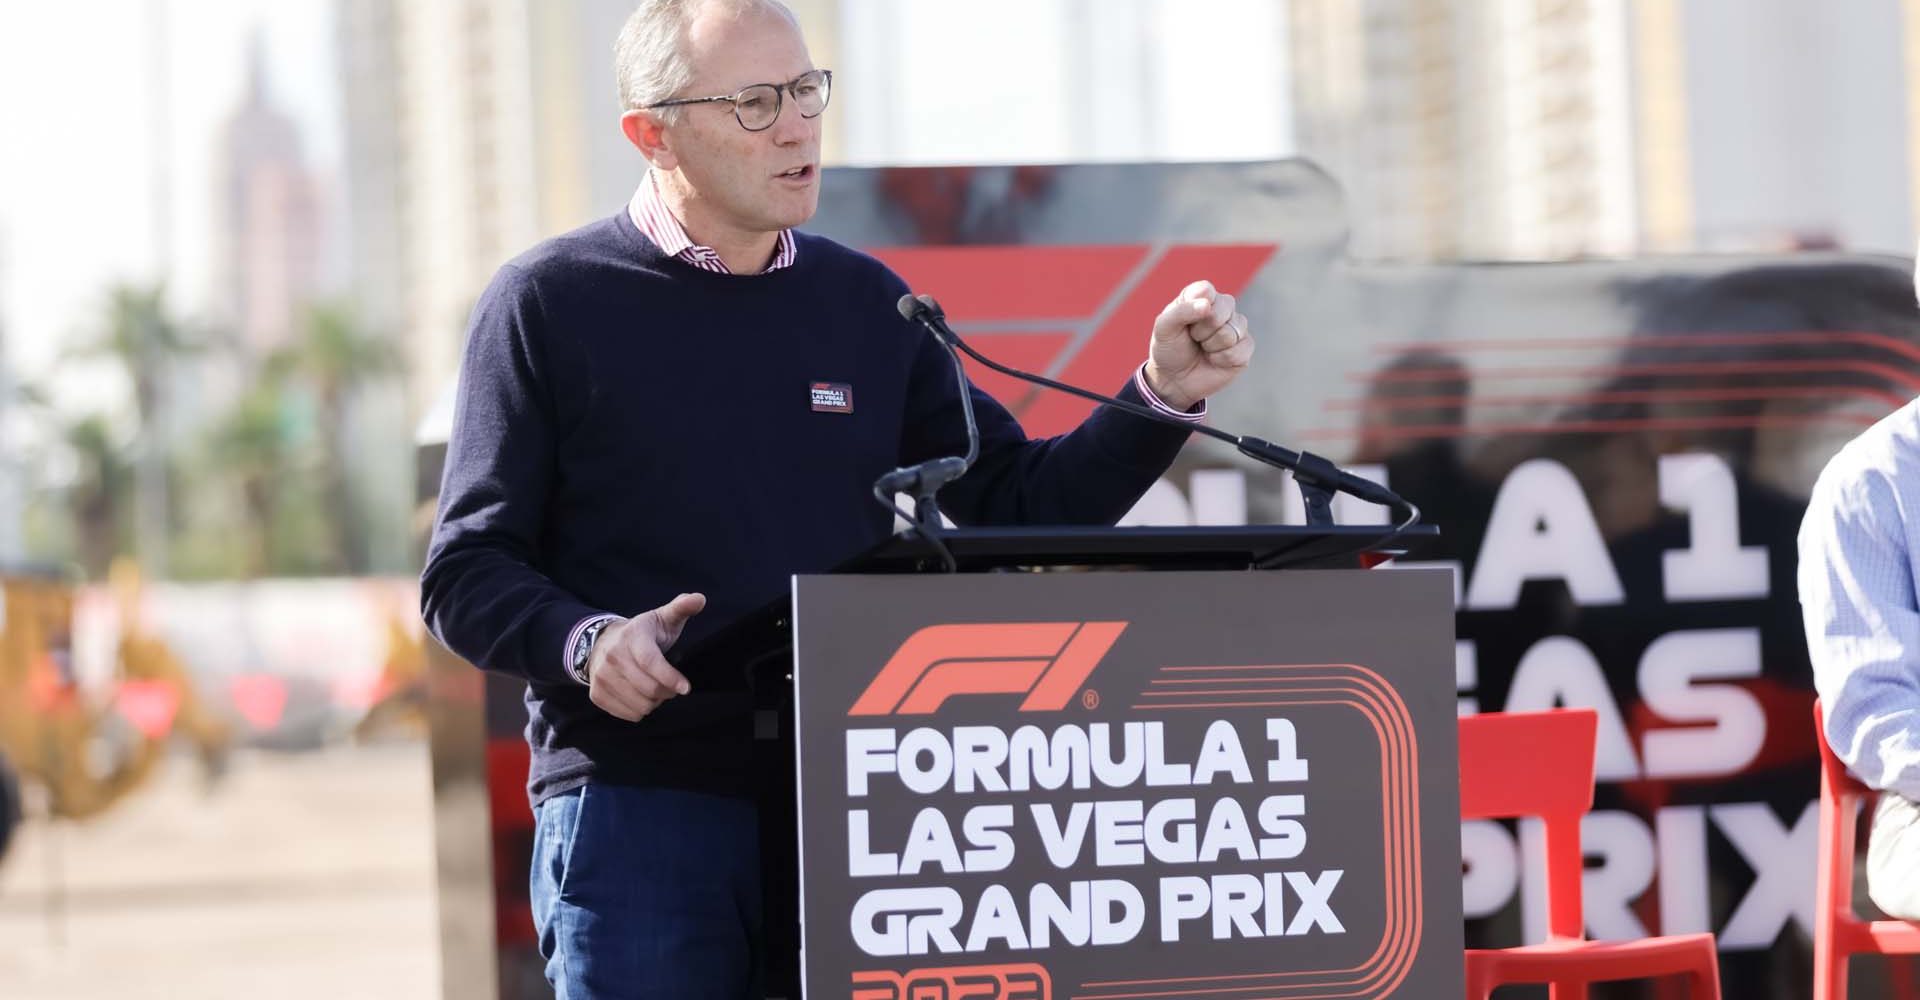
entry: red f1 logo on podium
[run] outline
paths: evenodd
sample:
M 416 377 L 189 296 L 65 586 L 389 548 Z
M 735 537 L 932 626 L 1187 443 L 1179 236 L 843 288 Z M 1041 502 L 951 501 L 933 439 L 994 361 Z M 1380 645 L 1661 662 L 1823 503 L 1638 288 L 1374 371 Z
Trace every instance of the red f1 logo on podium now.
M 1057 711 L 1065 707 L 1127 626 L 1126 622 L 1055 622 L 1007 624 L 954 624 L 931 626 L 917 631 L 900 646 L 848 712 L 852 716 L 933 714 L 950 696 L 968 694 L 1025 694 L 1020 711 Z

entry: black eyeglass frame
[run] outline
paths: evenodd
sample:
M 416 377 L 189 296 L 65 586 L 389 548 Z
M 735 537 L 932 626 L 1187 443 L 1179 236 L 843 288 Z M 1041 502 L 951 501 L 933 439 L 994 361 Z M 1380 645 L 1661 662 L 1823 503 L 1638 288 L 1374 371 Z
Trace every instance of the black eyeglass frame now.
M 736 120 L 744 130 L 751 132 L 764 131 L 776 124 L 784 107 L 785 97 L 801 82 L 817 75 L 826 94 L 819 110 L 812 114 L 800 113 L 803 118 L 812 119 L 823 113 L 830 102 L 832 90 L 832 70 L 816 69 L 800 75 L 784 83 L 767 83 L 748 85 L 732 95 L 674 99 L 641 106 L 640 111 L 708 103 L 728 103 Z M 775 106 L 771 117 L 766 124 L 756 128 L 748 126 L 740 116 L 739 100 L 747 91 L 763 87 L 771 88 L 775 94 Z

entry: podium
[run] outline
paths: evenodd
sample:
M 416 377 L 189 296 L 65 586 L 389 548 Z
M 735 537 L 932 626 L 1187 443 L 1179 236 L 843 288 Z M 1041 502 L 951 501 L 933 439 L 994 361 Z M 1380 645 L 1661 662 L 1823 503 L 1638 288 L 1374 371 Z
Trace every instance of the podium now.
M 1374 527 L 1259 526 L 1223 528 L 953 529 L 942 534 L 961 572 L 941 573 L 924 540 L 899 535 L 824 575 L 795 577 L 792 595 L 669 657 L 689 671 L 740 671 L 753 697 L 767 913 L 766 996 L 862 1000 L 974 997 L 1021 998 L 1447 996 L 1462 992 L 1451 575 L 1445 571 L 1348 569 L 1382 532 Z

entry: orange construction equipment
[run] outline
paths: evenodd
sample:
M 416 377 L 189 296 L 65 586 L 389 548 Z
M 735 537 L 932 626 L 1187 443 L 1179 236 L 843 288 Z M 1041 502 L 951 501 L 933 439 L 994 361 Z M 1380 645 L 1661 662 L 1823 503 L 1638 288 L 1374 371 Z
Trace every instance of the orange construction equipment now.
M 1618 942 L 1585 940 L 1582 893 L 1583 858 L 1580 830 L 1582 817 L 1593 807 L 1597 713 L 1590 708 L 1542 712 L 1482 714 L 1459 719 L 1459 758 L 1461 811 L 1464 819 L 1541 818 L 1545 825 L 1549 937 L 1545 943 L 1465 953 L 1468 1000 L 1485 1000 L 1497 986 L 1521 983 L 1547 983 L 1551 1000 L 1586 1000 L 1588 983 L 1679 974 L 1687 976 L 1692 997 L 1720 997 L 1716 943 L 1712 934 L 1673 935 Z
M 187 667 L 158 636 L 144 631 L 138 620 L 139 575 L 130 562 L 116 564 L 110 573 L 120 605 L 121 635 L 111 689 L 90 698 L 76 677 L 72 661 L 74 587 L 55 574 L 0 574 L 0 850 L 22 817 L 17 783 L 44 787 L 51 816 L 83 820 L 107 809 L 143 783 L 159 762 L 169 735 L 177 732 L 192 740 L 209 775 L 221 771 L 230 741 L 229 727 L 196 697 Z

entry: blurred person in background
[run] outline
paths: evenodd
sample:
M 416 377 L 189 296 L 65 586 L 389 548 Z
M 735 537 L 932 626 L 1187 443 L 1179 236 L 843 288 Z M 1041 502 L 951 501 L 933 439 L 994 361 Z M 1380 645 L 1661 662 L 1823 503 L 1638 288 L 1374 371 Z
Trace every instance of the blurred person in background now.
M 945 352 L 895 310 L 906 283 L 872 258 L 796 229 L 817 209 L 821 123 L 833 79 L 813 64 L 793 14 L 774 0 L 645 0 L 629 19 L 614 47 L 626 136 L 652 167 L 623 212 L 539 245 L 500 269 L 472 315 L 439 510 L 422 580 L 423 613 L 434 634 L 473 664 L 525 679 L 536 830 L 530 895 L 548 978 L 560 997 L 754 998 L 765 953 L 758 816 L 751 798 L 752 713 L 738 678 L 682 675 L 664 655 L 785 594 L 791 574 L 822 572 L 888 537 L 894 518 L 869 492 L 889 468 L 966 450 L 958 387 Z M 983 441 L 977 465 L 943 494 L 956 520 L 975 523 L 1113 524 L 1173 461 L 1188 433 L 1105 407 L 1060 438 L 1028 440 L 1004 407 L 972 389 Z M 1248 364 L 1254 345 L 1233 298 L 1197 281 L 1169 302 L 1150 330 L 1147 357 L 1120 395 L 1190 421 Z
M 1860 780 L 1881 792 L 1869 833 L 1867 884 L 1870 898 L 1886 915 L 1920 922 L 1920 603 L 1916 599 L 1916 580 L 1920 580 L 1920 398 L 1885 417 L 1851 441 L 1825 466 L 1814 488 L 1799 535 L 1799 593 L 1816 688 L 1823 702 L 1825 737 L 1835 753 Z M 1915 287 L 1920 295 L 1920 266 L 1916 266 Z

